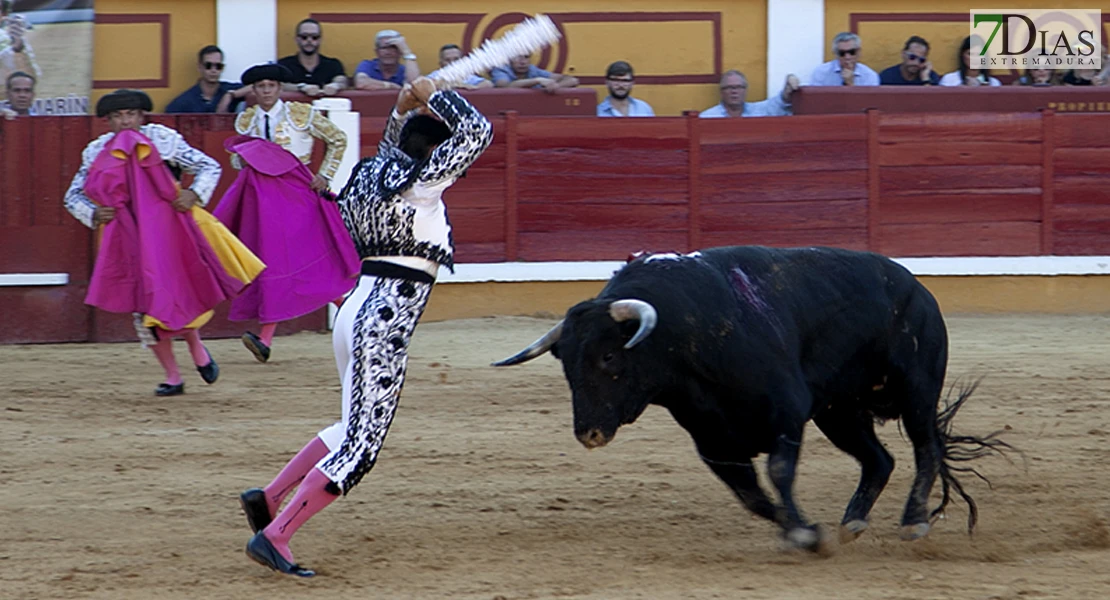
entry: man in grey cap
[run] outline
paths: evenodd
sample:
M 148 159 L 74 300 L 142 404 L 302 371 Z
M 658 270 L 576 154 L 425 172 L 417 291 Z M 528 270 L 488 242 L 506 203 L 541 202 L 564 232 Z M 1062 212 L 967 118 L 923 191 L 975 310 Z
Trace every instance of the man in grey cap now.
M 412 53 L 403 36 L 395 30 L 382 30 L 375 35 L 376 59 L 360 61 L 354 75 L 354 86 L 358 89 L 374 90 L 379 89 L 399 89 L 406 83 L 413 81 L 421 75 L 416 55 Z

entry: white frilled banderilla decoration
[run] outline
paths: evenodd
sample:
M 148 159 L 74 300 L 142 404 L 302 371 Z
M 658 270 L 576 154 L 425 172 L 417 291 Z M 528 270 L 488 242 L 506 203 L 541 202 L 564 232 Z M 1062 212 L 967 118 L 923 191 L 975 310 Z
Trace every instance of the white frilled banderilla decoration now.
M 553 21 L 545 15 L 537 15 L 533 18 L 526 19 L 500 38 L 486 40 L 482 46 L 456 61 L 429 74 L 429 78 L 435 80 L 439 88 L 452 87 L 463 82 L 469 77 L 496 67 L 507 65 L 513 57 L 530 54 L 547 47 L 556 42 L 561 36 Z

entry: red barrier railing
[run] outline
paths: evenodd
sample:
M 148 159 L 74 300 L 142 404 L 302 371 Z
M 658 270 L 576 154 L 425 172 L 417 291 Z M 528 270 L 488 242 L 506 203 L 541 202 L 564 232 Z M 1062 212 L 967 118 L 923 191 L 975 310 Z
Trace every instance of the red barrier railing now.
M 1110 255 L 1110 114 L 996 113 L 888 114 L 872 111 L 862 114 L 700 120 L 693 116 L 644 119 L 494 116 L 494 144 L 445 196 L 454 230 L 458 262 L 620 260 L 636 249 L 687 250 L 725 244 L 828 245 L 871 250 L 894 256 L 1021 255 Z M 0 122 L 0 273 L 68 272 L 71 284 L 54 288 L 0 287 L 0 341 L 35 341 L 131 339 L 129 319 L 91 312 L 82 303 L 91 265 L 91 233 L 65 213 L 61 200 L 88 140 L 105 130 L 101 121 L 86 117 L 44 117 Z M 226 171 L 216 198 L 234 178 L 221 142 L 231 133 L 231 116 L 156 115 L 151 118 L 177 128 L 191 143 L 221 161 Z M 373 154 L 384 119 L 363 118 L 362 155 Z M 236 335 L 243 326 L 225 322 L 222 315 L 206 329 L 211 335 Z M 323 327 L 322 311 L 297 326 Z

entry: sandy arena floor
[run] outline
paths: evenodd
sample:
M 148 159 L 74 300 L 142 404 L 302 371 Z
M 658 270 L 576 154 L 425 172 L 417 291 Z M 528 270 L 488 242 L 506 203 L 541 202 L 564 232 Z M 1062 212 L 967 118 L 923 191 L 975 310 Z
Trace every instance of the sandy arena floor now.
M 310 581 L 280 576 L 248 560 L 242 551 L 250 533 L 236 501 L 242 488 L 266 483 L 296 450 L 339 415 L 337 379 L 328 335 L 304 334 L 277 339 L 273 363 L 258 365 L 235 339 L 209 343 L 223 370 L 220 382 L 208 388 L 190 368 L 186 396 L 160 400 L 151 393 L 161 374 L 151 354 L 135 344 L 0 347 L 0 520 L 0 597 L 23 600 L 46 598 L 148 599 L 153 598 L 445 598 L 458 599 L 584 598 L 905 599 L 1102 599 L 1110 597 L 1110 338 L 1110 317 L 959 317 L 949 317 L 952 345 L 951 375 L 989 375 L 958 421 L 956 430 L 982 434 L 1008 425 L 1008 440 L 1027 453 L 1027 462 L 988 459 L 979 465 L 995 486 L 964 479 L 982 509 L 976 537 L 966 536 L 962 503 L 921 542 L 899 542 L 897 523 L 913 471 L 910 446 L 891 422 L 880 433 L 899 463 L 865 536 L 826 559 L 781 551 L 772 525 L 753 519 L 696 457 L 690 440 L 663 409 L 651 408 L 607 447 L 589 452 L 571 434 L 569 394 L 557 362 L 548 356 L 512 370 L 486 366 L 531 342 L 553 324 L 546 319 L 504 318 L 429 323 L 417 329 L 403 402 L 379 463 L 356 490 L 309 522 L 292 541 L 298 560 L 320 572 Z M 798 499 L 810 518 L 834 530 L 857 481 L 856 465 L 811 427 L 800 467 Z

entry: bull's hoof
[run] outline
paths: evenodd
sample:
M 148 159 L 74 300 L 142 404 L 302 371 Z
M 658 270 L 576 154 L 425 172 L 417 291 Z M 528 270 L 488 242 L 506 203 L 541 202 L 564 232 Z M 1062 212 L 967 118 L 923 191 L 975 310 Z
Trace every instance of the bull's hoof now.
M 900 536 L 903 541 L 913 541 L 925 537 L 930 528 L 929 523 L 916 523 L 918 524 L 906 525 L 902 527 Z
M 829 538 L 821 527 L 815 526 L 811 528 L 800 527 L 789 530 L 784 536 L 784 540 L 788 548 L 804 550 L 812 552 L 820 556 L 830 556 L 833 552 Z
M 865 532 L 870 524 L 865 520 L 859 519 L 855 519 L 842 524 L 839 529 L 839 540 L 840 544 L 846 544 L 854 541 Z

